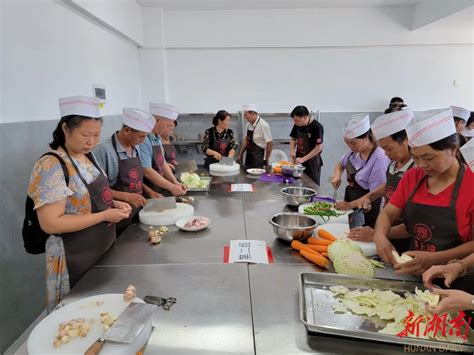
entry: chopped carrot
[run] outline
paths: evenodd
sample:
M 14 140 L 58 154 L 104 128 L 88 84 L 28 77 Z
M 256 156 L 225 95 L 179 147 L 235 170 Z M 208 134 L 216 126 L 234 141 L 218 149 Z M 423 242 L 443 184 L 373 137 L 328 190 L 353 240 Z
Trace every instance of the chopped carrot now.
M 311 237 L 307 239 L 308 244 L 316 245 L 320 245 L 327 246 L 333 243 L 334 241 L 323 239 L 317 239 L 313 237 Z
M 308 260 L 319 266 L 324 267 L 322 268 L 327 268 L 329 264 L 329 260 L 322 256 L 321 254 L 317 253 L 310 253 L 304 250 L 300 250 L 300 254 Z
M 318 232 L 318 236 L 321 238 L 332 241 L 336 241 L 337 239 L 336 237 L 329 232 L 324 229 L 319 229 Z
M 303 250 L 310 253 L 316 253 L 316 251 L 312 250 L 309 246 L 300 242 L 296 240 L 293 240 L 291 243 L 291 247 L 294 249 L 299 251 Z
M 329 251 L 328 250 L 328 246 L 326 245 L 314 245 L 310 244 L 306 246 L 320 253 Z
M 322 254 L 321 252 L 321 255 L 327 258 L 329 258 L 329 254 L 327 252 L 323 252 Z

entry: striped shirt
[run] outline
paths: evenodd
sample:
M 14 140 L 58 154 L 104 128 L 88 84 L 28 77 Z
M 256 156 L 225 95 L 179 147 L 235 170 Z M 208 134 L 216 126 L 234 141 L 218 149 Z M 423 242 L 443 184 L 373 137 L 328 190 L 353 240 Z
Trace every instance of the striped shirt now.
M 100 166 L 106 173 L 108 177 L 109 182 L 112 188 L 116 184 L 119 173 L 119 164 L 117 154 L 113 146 L 111 137 L 102 142 L 95 148 L 94 153 L 97 162 Z M 117 148 L 118 155 L 121 160 L 129 159 L 126 149 L 122 146 L 117 137 L 117 133 L 114 134 Z M 134 148 L 132 151 L 132 159 L 138 155 L 138 149 Z

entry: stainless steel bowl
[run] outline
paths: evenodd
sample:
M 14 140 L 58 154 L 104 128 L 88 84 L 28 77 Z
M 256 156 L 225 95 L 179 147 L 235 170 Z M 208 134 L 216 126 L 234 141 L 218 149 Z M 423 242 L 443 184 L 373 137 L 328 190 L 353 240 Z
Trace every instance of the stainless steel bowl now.
M 307 216 L 295 213 L 282 212 L 284 213 L 277 213 L 270 218 L 269 222 L 273 227 L 274 232 L 277 238 L 282 240 L 291 242 L 293 240 L 305 240 L 313 234 L 314 229 L 318 226 L 318 222 L 312 218 Z
M 295 177 L 301 177 L 303 174 L 305 169 L 306 169 L 303 165 L 299 164 L 297 165 L 283 165 L 282 168 L 282 173 L 285 175 L 287 175 Z
M 318 193 L 314 190 L 309 188 L 303 187 L 295 187 L 291 186 L 287 187 L 281 189 L 281 193 L 286 204 L 293 207 L 297 207 L 302 204 L 310 202 L 312 197 Z

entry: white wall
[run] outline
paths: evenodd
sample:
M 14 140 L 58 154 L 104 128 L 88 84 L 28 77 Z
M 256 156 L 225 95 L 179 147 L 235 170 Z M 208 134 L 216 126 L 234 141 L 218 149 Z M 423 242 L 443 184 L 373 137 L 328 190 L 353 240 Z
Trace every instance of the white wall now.
M 65 2 L 71 2 L 118 31 L 139 45 L 143 45 L 143 35 L 142 14 L 141 7 L 137 4 L 136 0 L 65 0 Z
M 137 49 L 135 44 L 100 26 L 90 19 L 58 0 L 46 0 L 24 1 L 7 0 L 2 3 L 1 29 L 3 34 L 1 46 L 2 66 L 1 94 L 3 105 L 0 117 L 0 122 L 14 122 L 38 120 L 57 119 L 59 113 L 57 103 L 58 97 L 80 94 L 85 95 L 92 95 L 92 83 L 104 84 L 107 89 L 107 103 L 103 111 L 104 115 L 120 113 L 123 106 L 141 106 L 140 76 Z
M 445 29 L 432 26 L 415 31 L 410 31 L 413 7 L 371 8 L 331 8 L 296 10 L 210 11 L 164 11 L 162 31 L 155 27 L 155 38 L 164 37 L 164 48 L 139 48 L 141 58 L 146 55 L 147 61 L 141 60 L 142 78 L 152 75 L 161 79 L 143 85 L 143 98 L 165 91 L 169 102 L 176 104 L 183 112 L 206 112 L 224 108 L 234 111 L 240 109 L 241 103 L 250 101 L 259 103 L 263 111 L 287 111 L 297 104 L 306 104 L 314 109 L 331 112 L 382 111 L 391 96 L 403 96 L 410 106 L 417 110 L 448 106 L 452 104 L 474 108 L 473 28 L 464 29 L 454 28 Z M 150 15 L 144 19 L 145 25 L 154 18 Z M 461 82 L 459 87 L 452 86 L 455 79 Z M 146 34 L 152 43 L 153 37 Z M 167 68 L 159 67 L 164 62 Z M 166 79 L 161 73 L 165 70 Z

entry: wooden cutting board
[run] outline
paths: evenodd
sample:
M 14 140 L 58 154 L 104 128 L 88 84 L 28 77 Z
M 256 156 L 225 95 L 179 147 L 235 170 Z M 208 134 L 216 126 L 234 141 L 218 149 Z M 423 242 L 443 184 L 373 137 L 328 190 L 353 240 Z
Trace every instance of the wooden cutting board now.
M 102 294 L 82 299 L 69 304 L 51 313 L 39 323 L 37 325 L 30 334 L 27 344 L 28 351 L 30 355 L 61 354 L 77 354 L 83 355 L 90 345 L 104 334 L 105 331 L 100 320 L 100 313 L 108 312 L 112 315 L 119 316 L 122 311 L 127 307 L 129 303 L 123 300 L 123 294 Z M 61 322 L 71 320 L 76 318 L 84 318 L 87 320 L 94 319 L 95 323 L 91 325 L 91 329 L 86 337 L 78 337 L 71 339 L 69 343 L 63 344 L 56 349 L 53 344 L 58 327 Z M 147 342 L 151 334 L 152 328 L 150 321 L 135 341 L 131 344 L 125 344 L 106 342 L 101 352 L 101 355 L 125 355 L 136 354 Z M 135 298 L 133 302 L 145 303 L 140 299 Z M 97 301 L 103 302 L 103 305 L 98 305 Z

